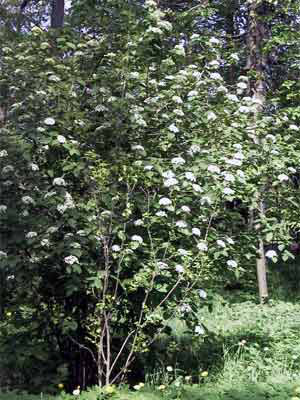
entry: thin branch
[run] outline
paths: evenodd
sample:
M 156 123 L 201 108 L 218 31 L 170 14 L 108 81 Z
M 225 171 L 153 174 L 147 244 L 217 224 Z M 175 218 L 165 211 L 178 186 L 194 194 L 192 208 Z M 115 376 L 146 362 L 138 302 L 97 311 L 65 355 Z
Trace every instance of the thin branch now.
M 66 336 L 75 344 L 80 348 L 85 350 L 91 354 L 92 358 L 96 365 L 98 365 L 97 361 L 93 352 L 91 349 L 80 343 L 73 338 L 69 335 Z

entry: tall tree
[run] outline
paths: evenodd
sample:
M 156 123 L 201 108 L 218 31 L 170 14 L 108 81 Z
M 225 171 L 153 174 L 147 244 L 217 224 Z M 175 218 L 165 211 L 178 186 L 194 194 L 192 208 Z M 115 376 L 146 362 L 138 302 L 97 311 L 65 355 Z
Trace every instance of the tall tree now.
M 251 85 L 252 96 L 255 100 L 254 126 L 257 119 L 264 108 L 266 100 L 266 78 L 265 74 L 267 61 L 266 55 L 264 54 L 263 50 L 267 37 L 267 29 L 266 24 L 264 21 L 267 16 L 265 13 L 268 9 L 266 4 L 260 0 L 256 0 L 249 3 L 249 20 L 248 43 L 248 63 L 247 68 L 252 76 Z M 263 240 L 259 231 L 261 227 L 259 223 L 256 227 L 258 231 L 258 243 L 257 276 L 260 302 L 263 304 L 268 298 L 267 276 L 266 273 L 267 266 L 265 254 L 265 248 Z M 258 189 L 256 195 L 257 211 L 262 220 L 265 216 L 263 193 L 265 188 L 263 186 Z M 259 141 L 257 134 L 255 140 Z
M 52 4 L 51 21 L 51 27 L 54 28 L 62 28 L 64 23 L 65 5 L 65 1 L 63 0 L 53 0 Z

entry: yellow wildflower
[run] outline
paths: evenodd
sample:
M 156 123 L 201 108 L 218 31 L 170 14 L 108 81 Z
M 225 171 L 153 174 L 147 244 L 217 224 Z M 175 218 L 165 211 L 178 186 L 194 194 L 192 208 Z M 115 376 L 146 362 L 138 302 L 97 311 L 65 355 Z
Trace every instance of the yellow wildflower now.
M 104 392 L 107 394 L 113 394 L 115 391 L 115 387 L 111 385 L 109 385 L 104 388 Z
M 203 371 L 201 374 L 202 377 L 207 377 L 208 375 L 208 371 Z
M 63 389 L 64 388 L 64 384 L 63 383 L 59 383 L 58 386 L 59 389 Z

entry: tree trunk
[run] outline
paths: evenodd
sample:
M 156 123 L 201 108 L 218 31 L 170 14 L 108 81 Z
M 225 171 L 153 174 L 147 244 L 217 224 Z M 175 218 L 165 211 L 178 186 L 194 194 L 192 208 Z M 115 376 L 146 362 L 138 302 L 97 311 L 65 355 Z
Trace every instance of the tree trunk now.
M 53 0 L 52 4 L 51 21 L 51 28 L 62 28 L 64 24 L 65 0 Z
M 266 57 L 263 53 L 263 45 L 267 37 L 267 29 L 266 25 L 263 21 L 263 17 L 266 10 L 265 4 L 259 0 L 254 0 L 249 6 L 249 22 L 248 45 L 249 54 L 247 67 L 255 76 L 251 83 L 252 96 L 256 101 L 256 111 L 254 117 L 255 122 L 263 109 L 266 97 L 266 84 L 265 69 L 267 61 Z M 264 304 L 268 298 L 267 275 L 267 266 L 265 254 L 265 248 L 263 240 L 259 231 L 261 227 L 259 223 L 256 227 L 258 238 L 257 259 L 256 263 L 260 304 Z M 263 186 L 257 194 L 259 219 L 263 218 L 265 214 L 263 196 L 264 189 Z M 260 141 L 258 135 L 254 135 L 254 139 L 259 146 Z

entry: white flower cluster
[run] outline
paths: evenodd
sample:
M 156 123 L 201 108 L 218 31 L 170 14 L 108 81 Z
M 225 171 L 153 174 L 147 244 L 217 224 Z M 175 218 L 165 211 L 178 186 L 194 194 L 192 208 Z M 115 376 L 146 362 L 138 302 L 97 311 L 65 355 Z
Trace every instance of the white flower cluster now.
M 28 196 L 23 196 L 22 198 L 22 202 L 27 205 L 31 204 L 35 204 L 34 199 L 33 201 L 32 197 Z
M 8 154 L 6 150 L 1 150 L 0 153 L 0 158 L 3 158 L 8 156 Z
M 53 185 L 60 186 L 66 186 L 66 183 L 64 179 L 60 177 L 56 177 L 58 178 L 54 178 L 53 183 Z
M 55 125 L 56 122 L 54 121 L 56 120 L 50 117 L 48 119 L 47 117 L 44 121 L 45 124 L 49 126 L 51 126 Z
M 65 195 L 65 200 L 63 204 L 59 204 L 57 207 L 57 209 L 62 215 L 67 209 L 71 209 L 75 208 L 75 205 L 72 196 L 67 191 Z
M 37 232 L 30 231 L 30 233 L 29 231 L 26 235 L 26 238 L 30 239 L 36 237 L 37 237 Z
M 0 205 L 0 214 L 6 213 L 7 209 L 7 206 L 5 205 Z
M 143 238 L 141 236 L 137 235 L 133 235 L 131 238 L 131 240 L 140 244 L 144 243 L 143 242 Z
M 8 165 L 4 167 L 3 166 L 2 172 L 3 174 L 7 174 L 14 171 L 14 167 L 12 165 Z
M 185 160 L 181 157 L 174 157 L 171 161 L 172 164 L 176 166 L 178 165 L 182 165 L 185 164 Z
M 65 257 L 64 260 L 66 264 L 72 265 L 76 263 L 78 264 L 79 262 L 78 258 L 75 256 L 72 255 Z

